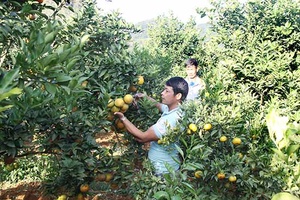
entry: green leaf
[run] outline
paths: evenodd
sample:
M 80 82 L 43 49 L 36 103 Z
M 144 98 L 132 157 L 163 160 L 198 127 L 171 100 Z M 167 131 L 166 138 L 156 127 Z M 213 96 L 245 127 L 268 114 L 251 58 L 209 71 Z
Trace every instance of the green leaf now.
M 56 86 L 52 84 L 48 83 L 45 83 L 45 87 L 47 91 L 53 95 L 55 95 L 56 91 Z
M 175 146 L 177 150 L 182 157 L 184 157 L 184 153 L 181 148 L 177 145 Z
M 176 195 L 177 196 L 173 196 L 172 195 L 171 200 L 182 200 L 182 198 L 181 197 Z
M 19 75 L 19 69 L 13 69 L 15 70 L 11 70 L 6 74 L 5 75 L 1 81 L 0 79 L 0 94 L 5 92 L 5 90 Z
M 81 49 L 88 40 L 90 36 L 91 35 L 84 35 L 81 39 L 80 43 L 80 47 Z
M 59 82 L 64 82 L 72 80 L 73 79 L 69 76 L 65 75 L 58 75 L 60 76 L 56 77 L 56 81 Z
M 156 192 L 153 197 L 157 199 L 158 200 L 170 200 L 170 197 L 168 193 L 164 191 L 158 191 L 160 192 Z
M 0 95 L 0 101 L 7 98 L 12 95 L 20 94 L 22 91 L 22 89 L 18 88 L 14 88 L 12 89 L 8 92 L 1 94 Z
M 12 105 L 7 105 L 9 106 L 0 107 L 0 112 L 4 111 L 14 106 Z
M 298 150 L 300 145 L 290 145 L 287 150 L 287 154 L 290 155 L 296 151 Z
M 283 161 L 287 162 L 287 157 L 284 153 L 279 150 L 275 148 L 272 148 L 273 151 L 278 155 L 280 159 L 285 160 Z

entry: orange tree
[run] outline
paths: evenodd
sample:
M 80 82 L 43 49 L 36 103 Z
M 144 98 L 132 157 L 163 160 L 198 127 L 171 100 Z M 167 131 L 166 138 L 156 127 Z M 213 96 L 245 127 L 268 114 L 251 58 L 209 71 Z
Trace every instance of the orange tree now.
M 127 51 L 129 47 L 126 41 L 130 40 L 130 33 L 136 30 L 117 15 L 100 16 L 93 1 L 84 1 L 82 9 L 78 11 L 79 16 L 74 16 L 67 21 L 60 11 L 65 5 L 59 2 L 54 6 L 45 5 L 34 1 L 20 2 L 6 1 L 1 8 L 1 16 L 6 16 L 1 24 L 1 83 L 1 98 L 5 98 L 1 105 L 3 109 L 11 108 L 3 111 L 1 116 L 0 141 L 1 145 L 0 154 L 6 167 L 23 158 L 33 158 L 37 156 L 47 156 L 56 162 L 50 162 L 54 173 L 45 177 L 40 176 L 40 180 L 47 180 L 46 188 L 53 193 L 68 191 L 70 195 L 80 191 L 80 185 L 86 182 L 91 182 L 98 171 L 102 172 L 111 171 L 115 165 L 112 159 L 112 152 L 105 148 L 99 147 L 95 141 L 95 134 L 112 125 L 107 119 L 108 114 L 107 103 L 110 98 L 123 97 L 128 91 L 130 85 L 137 85 L 138 75 L 135 64 L 140 64 L 136 61 L 133 64 Z M 45 8 L 53 10 L 52 14 L 47 15 L 42 12 Z M 22 89 L 22 94 L 15 96 L 11 94 L 19 94 Z M 17 92 L 13 87 L 20 88 Z M 34 14 L 34 18 L 29 14 Z

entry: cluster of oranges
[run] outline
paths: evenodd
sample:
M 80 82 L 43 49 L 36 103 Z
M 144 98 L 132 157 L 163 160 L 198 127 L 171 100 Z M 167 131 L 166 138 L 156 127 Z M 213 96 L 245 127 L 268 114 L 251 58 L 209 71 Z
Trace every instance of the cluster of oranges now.
M 187 130 L 187 134 L 189 135 L 196 132 L 198 129 L 196 124 L 192 123 L 190 123 Z M 204 125 L 203 128 L 205 131 L 208 131 L 212 129 L 212 125 L 209 123 L 208 123 Z
M 235 136 L 232 140 L 232 144 L 236 146 L 240 145 L 242 142 L 242 140 L 240 138 L 236 137 Z M 227 137 L 224 135 L 222 135 L 219 140 L 221 141 L 219 142 L 226 142 L 227 141 Z
M 114 117 L 114 113 L 116 112 L 120 112 L 125 113 L 129 108 L 129 107 L 132 103 L 134 99 L 132 95 L 131 94 L 127 94 L 123 97 L 119 97 L 113 100 L 114 99 L 110 99 L 108 102 L 107 106 L 109 110 L 108 118 L 106 118 L 110 121 L 113 121 Z M 125 127 L 122 121 L 118 119 L 116 120 L 115 121 L 115 125 L 119 130 L 123 130 Z
M 133 103 L 134 99 L 132 95 L 130 94 L 126 94 L 126 95 L 122 97 L 118 97 L 114 99 L 110 99 L 108 102 L 107 107 L 109 110 L 107 119 L 110 121 L 113 121 L 114 119 L 114 113 L 116 112 L 120 112 L 125 113 L 129 108 L 132 103 Z M 129 89 L 130 92 L 136 92 L 137 90 L 137 86 L 140 85 L 144 84 L 144 77 L 141 75 L 140 74 L 137 78 L 137 82 L 133 85 L 130 86 Z M 121 120 L 117 119 L 115 121 L 115 126 L 118 130 L 122 130 L 121 131 L 125 129 L 125 126 Z
M 203 174 L 204 173 L 200 170 L 196 170 L 194 174 L 195 178 L 199 179 L 202 178 Z M 228 177 L 228 181 L 232 183 L 237 181 L 237 177 L 235 175 L 231 175 Z M 217 174 L 217 178 L 220 180 L 226 179 L 225 178 L 226 176 L 224 172 L 220 172 Z
M 82 183 L 84 184 L 81 184 L 79 188 L 80 192 L 80 193 L 77 194 L 76 199 L 77 200 L 83 200 L 86 198 L 84 197 L 89 190 L 90 190 L 90 186 L 86 183 Z M 64 195 L 60 195 L 57 200 L 66 200 L 68 199 L 67 195 L 63 194 Z

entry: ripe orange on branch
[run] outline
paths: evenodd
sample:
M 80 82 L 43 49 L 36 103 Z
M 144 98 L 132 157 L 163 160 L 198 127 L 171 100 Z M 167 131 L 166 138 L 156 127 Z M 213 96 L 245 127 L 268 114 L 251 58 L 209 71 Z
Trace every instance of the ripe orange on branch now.
M 114 106 L 111 108 L 111 112 L 114 113 L 120 111 L 120 108 L 116 107 L 118 106 Z
M 227 137 L 225 136 L 221 136 L 220 139 L 221 142 L 226 142 L 227 141 Z
M 133 85 L 129 85 L 131 86 L 127 89 L 131 92 L 136 92 L 137 90 L 137 88 Z
M 144 78 L 141 74 L 139 77 L 138 75 L 138 80 L 137 84 L 140 85 L 144 84 Z
M 83 184 L 81 184 L 80 187 L 80 192 L 85 193 L 89 191 L 89 185 L 85 183 Z
M 199 170 L 195 172 L 194 175 L 197 179 L 201 178 L 202 176 L 202 171 Z
M 87 79 L 86 81 L 83 81 L 81 85 L 83 88 L 86 88 L 88 83 Z
M 116 126 L 118 129 L 122 129 L 126 127 L 125 126 L 123 122 L 121 120 L 117 119 L 116 122 Z
M 114 105 L 120 108 L 124 105 L 125 102 L 124 102 L 123 98 L 118 98 L 114 101 Z
M 233 176 L 233 175 L 229 177 L 229 181 L 231 182 L 235 182 L 237 180 L 236 176 Z
M 209 123 L 204 125 L 204 130 L 206 130 L 207 131 L 212 129 L 212 125 Z
M 97 181 L 105 181 L 106 179 L 106 174 L 100 174 L 102 173 L 98 174 L 97 175 L 95 179 Z
M 192 132 L 196 132 L 197 130 L 197 126 L 195 124 L 191 123 L 190 125 L 189 123 L 189 128 Z
M 113 178 L 113 174 L 111 173 L 106 173 L 106 177 L 105 181 L 108 182 L 110 182 Z
M 67 196 L 65 195 L 60 195 L 57 200 L 67 200 Z
M 126 94 L 123 99 L 126 104 L 131 104 L 132 103 L 134 99 L 132 95 L 130 94 Z
M 125 103 L 120 110 L 123 114 L 124 113 L 128 110 L 129 106 L 129 105 Z
M 112 99 L 111 98 L 108 102 L 107 106 L 108 108 L 112 108 L 114 105 L 114 100 Z
M 221 172 L 217 174 L 218 179 L 221 180 L 225 178 L 225 174 Z
M 240 138 L 235 137 L 232 141 L 233 144 L 236 145 L 236 146 L 241 144 L 242 142 Z
M 36 18 L 34 14 L 29 14 L 29 16 L 28 16 L 30 20 L 35 20 Z

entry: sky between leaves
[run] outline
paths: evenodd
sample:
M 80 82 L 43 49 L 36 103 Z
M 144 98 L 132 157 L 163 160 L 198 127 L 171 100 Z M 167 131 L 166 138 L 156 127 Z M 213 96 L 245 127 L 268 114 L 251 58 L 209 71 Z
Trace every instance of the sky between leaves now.
M 149 20 L 155 18 L 160 15 L 164 15 L 168 16 L 170 12 L 173 12 L 175 17 L 177 17 L 180 21 L 185 22 L 189 20 L 191 16 L 194 16 L 197 23 L 203 23 L 207 22 L 207 19 L 200 19 L 200 15 L 196 13 L 196 8 L 206 7 L 209 6 L 209 0 L 97 0 L 97 5 L 105 14 L 110 13 L 114 10 L 120 12 L 122 17 L 128 22 L 133 23 L 137 23 L 142 21 Z

